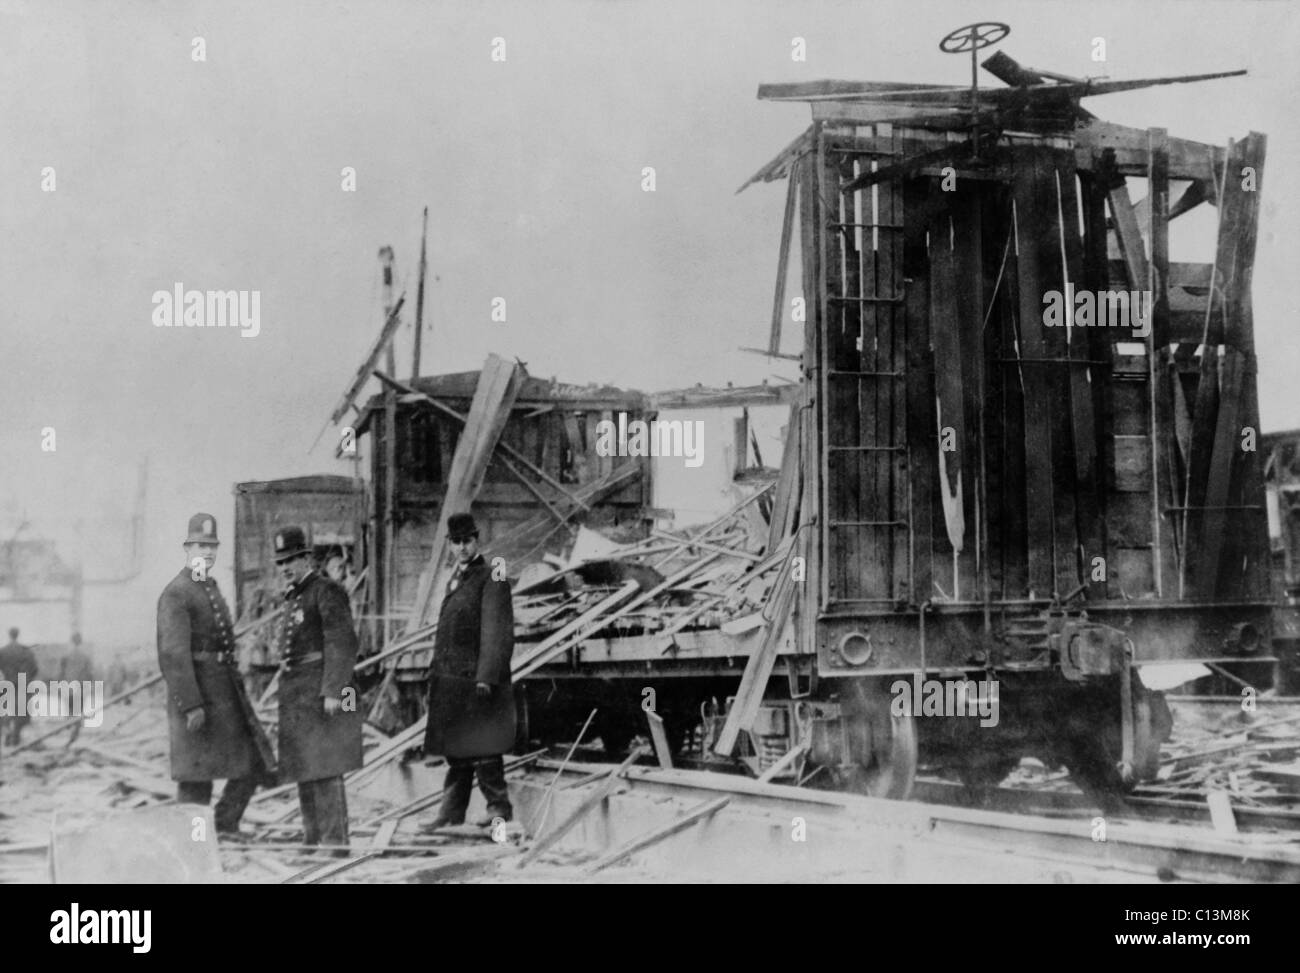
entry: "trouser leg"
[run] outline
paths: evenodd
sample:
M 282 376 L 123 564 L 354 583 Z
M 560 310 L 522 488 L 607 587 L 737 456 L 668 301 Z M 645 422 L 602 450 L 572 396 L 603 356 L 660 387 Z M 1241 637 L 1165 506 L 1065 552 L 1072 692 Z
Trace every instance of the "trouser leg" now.
M 439 824 L 457 825 L 464 823 L 466 811 L 472 791 L 474 772 L 474 764 L 472 760 L 457 758 L 448 758 L 448 769 L 445 777 L 443 798 L 438 817 Z
M 255 776 L 249 776 L 227 780 L 215 809 L 215 823 L 218 831 L 238 831 L 241 818 L 255 792 L 257 785 Z
M 320 832 L 317 818 L 316 799 L 316 792 L 312 781 L 302 781 L 297 784 L 301 812 L 304 828 L 304 845 L 317 845 L 320 840 Z
M 338 776 L 310 782 L 314 791 L 314 801 L 317 820 L 317 832 L 321 846 L 345 846 L 349 844 L 347 807 L 345 785 L 342 776 Z
M 503 758 L 500 754 L 492 757 L 482 758 L 476 761 L 474 766 L 480 789 L 487 803 L 487 813 L 490 818 L 500 817 L 507 821 L 512 819 L 512 808 L 509 798 L 508 786 L 505 779 Z
M 205 805 L 210 804 L 213 788 L 213 781 L 178 781 L 177 802 L 182 803 Z

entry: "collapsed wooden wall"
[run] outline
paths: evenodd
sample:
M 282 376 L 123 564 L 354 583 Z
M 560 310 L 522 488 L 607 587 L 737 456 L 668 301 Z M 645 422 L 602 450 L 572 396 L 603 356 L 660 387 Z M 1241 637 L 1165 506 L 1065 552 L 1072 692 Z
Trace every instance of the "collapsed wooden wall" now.
M 819 498 L 819 551 L 809 577 L 824 609 L 852 609 L 942 601 L 1017 601 L 1083 594 L 1087 600 L 1264 600 L 1268 553 L 1261 464 L 1248 439 L 1259 431 L 1250 289 L 1265 138 L 1255 134 L 1224 152 L 1098 121 L 1076 141 L 1055 138 L 998 147 L 985 155 L 986 165 L 945 181 L 943 169 L 909 171 L 845 192 L 844 186 L 946 142 L 941 132 L 818 122 L 789 167 L 792 201 L 797 195 L 807 320 L 803 366 L 816 403 L 805 423 L 807 496 Z M 1074 291 L 1150 291 L 1150 335 L 1141 338 L 1125 327 L 1045 327 L 1044 294 Z M 1214 264 L 1170 264 L 1169 222 L 1204 198 L 1218 206 L 1219 230 Z M 1135 207 L 1124 176 L 1144 176 L 1151 191 Z M 1171 180 L 1190 184 L 1171 204 Z

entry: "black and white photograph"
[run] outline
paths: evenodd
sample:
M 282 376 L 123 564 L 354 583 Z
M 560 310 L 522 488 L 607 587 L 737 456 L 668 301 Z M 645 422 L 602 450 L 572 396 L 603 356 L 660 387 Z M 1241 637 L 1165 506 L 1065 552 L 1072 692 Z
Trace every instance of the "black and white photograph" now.
M 1250 945 L 1250 916 L 1209 895 L 1187 910 L 1159 905 L 1162 887 L 1300 882 L 1300 345 L 1295 326 L 1300 210 L 1300 10 L 1272 0 L 913 0 L 377 0 L 373 2 L 0 0 L 0 456 L 0 885 L 1074 885 L 1134 887 L 1095 932 L 1109 944 Z M 67 894 L 40 939 L 149 947 L 148 924 Z

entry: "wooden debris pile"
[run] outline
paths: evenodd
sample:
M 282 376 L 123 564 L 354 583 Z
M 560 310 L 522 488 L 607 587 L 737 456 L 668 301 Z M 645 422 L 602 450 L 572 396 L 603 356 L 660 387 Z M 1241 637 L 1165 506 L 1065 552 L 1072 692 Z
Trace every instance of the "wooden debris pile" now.
M 635 544 L 614 547 L 602 556 L 583 560 L 559 570 L 524 571 L 514 591 L 517 641 L 529 644 L 515 655 L 515 678 L 521 678 L 583 640 L 600 635 L 613 637 L 648 633 L 662 638 L 668 648 L 674 635 L 689 628 L 712 628 L 735 624 L 743 628 L 744 619 L 761 611 L 790 547 L 785 542 L 768 552 L 768 523 L 759 512 L 777 485 L 775 481 L 762 485 L 716 521 L 685 531 L 653 530 L 648 538 Z
M 1243 713 L 1239 706 L 1226 705 L 1211 712 L 1175 721 L 1176 734 L 1163 750 L 1158 780 L 1139 788 L 1138 795 L 1180 801 L 1212 802 L 1219 800 L 1225 808 L 1300 809 L 1300 699 L 1292 706 L 1282 702 L 1262 707 L 1254 714 Z

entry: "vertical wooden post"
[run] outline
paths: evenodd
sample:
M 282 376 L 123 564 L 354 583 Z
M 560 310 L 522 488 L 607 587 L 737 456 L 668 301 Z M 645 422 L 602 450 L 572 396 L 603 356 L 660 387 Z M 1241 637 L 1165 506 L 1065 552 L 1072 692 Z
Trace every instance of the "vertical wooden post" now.
M 1171 430 L 1161 428 L 1157 397 L 1161 390 L 1157 380 L 1159 352 L 1168 345 L 1169 323 L 1168 274 L 1169 265 L 1168 242 L 1169 168 L 1167 134 L 1164 128 L 1148 129 L 1149 230 L 1150 254 L 1148 289 L 1151 293 L 1146 341 L 1150 411 L 1152 534 L 1152 559 L 1156 597 L 1163 597 L 1165 569 L 1172 560 L 1166 552 L 1168 530 L 1162 522 L 1160 470 L 1161 435 L 1171 435 Z
M 426 255 L 428 206 L 423 209 L 423 222 L 416 307 L 414 324 L 413 345 L 412 382 L 419 377 L 421 365 L 422 327 L 427 266 Z

